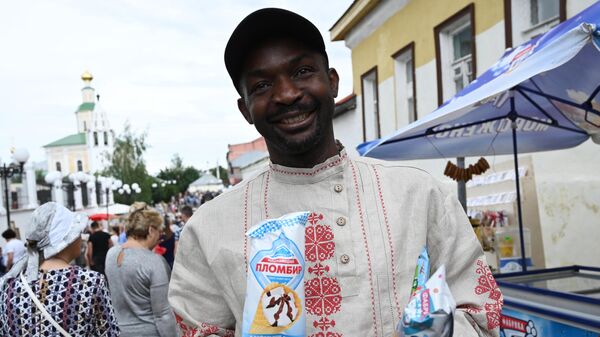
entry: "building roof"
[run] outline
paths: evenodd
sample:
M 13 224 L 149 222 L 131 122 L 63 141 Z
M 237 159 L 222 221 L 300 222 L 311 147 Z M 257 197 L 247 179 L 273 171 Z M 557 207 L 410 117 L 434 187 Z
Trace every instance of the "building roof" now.
M 263 137 L 260 137 L 250 142 L 235 144 L 229 144 L 228 146 L 227 161 L 230 162 L 248 152 L 255 151 L 267 151 L 266 143 Z
M 348 111 L 353 110 L 356 108 L 356 94 L 353 93 L 339 100 L 335 105 L 333 117 L 335 118 L 336 117 L 343 114 Z
M 330 29 L 331 41 L 339 41 L 344 40 L 347 34 L 381 1 L 379 0 L 354 0 L 350 6 Z
M 269 157 L 268 151 L 251 151 L 246 153 L 231 161 L 231 167 L 236 167 L 243 168 L 255 163 L 265 158 Z
M 78 108 L 76 112 L 86 111 L 90 111 L 94 110 L 95 104 L 96 103 L 92 103 L 88 102 L 89 103 L 82 103 Z
M 219 179 L 210 174 L 205 174 L 190 184 L 190 186 L 200 186 L 215 185 L 219 185 L 223 182 Z
M 86 134 L 84 133 L 78 133 L 76 134 L 70 135 L 50 143 L 42 147 L 45 147 L 43 148 L 53 147 L 68 146 L 81 145 L 85 145 L 86 143 Z

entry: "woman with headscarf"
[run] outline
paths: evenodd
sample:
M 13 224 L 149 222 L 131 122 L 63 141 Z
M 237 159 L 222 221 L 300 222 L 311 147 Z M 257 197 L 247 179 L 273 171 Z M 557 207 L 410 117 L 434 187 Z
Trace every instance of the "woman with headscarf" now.
M 72 212 L 57 203 L 49 202 L 39 207 L 33 212 L 30 226 L 31 232 L 26 236 L 27 244 L 27 254 L 20 258 L 6 275 L 0 279 L 0 336 L 119 336 L 119 329 L 112 305 L 109 291 L 102 274 L 69 264 L 80 254 L 81 234 L 87 225 L 88 219 L 86 215 Z
M 126 223 L 127 242 L 118 247 L 111 248 L 107 254 L 105 271 L 113 298 L 114 307 L 123 336 L 171 337 L 176 335 L 176 322 L 168 301 L 169 267 L 163 257 L 152 252 L 159 241 L 163 230 L 163 219 L 159 212 L 150 208 L 144 202 L 136 202 L 131 207 Z

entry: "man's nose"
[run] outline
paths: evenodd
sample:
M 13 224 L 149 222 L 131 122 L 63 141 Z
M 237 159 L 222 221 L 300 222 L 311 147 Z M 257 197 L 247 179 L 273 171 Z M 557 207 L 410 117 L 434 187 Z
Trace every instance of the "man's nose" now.
M 275 86 L 274 90 L 273 99 L 276 103 L 278 103 L 286 105 L 290 105 L 294 103 L 302 97 L 302 91 L 292 79 L 286 76 L 282 76 L 275 82 Z

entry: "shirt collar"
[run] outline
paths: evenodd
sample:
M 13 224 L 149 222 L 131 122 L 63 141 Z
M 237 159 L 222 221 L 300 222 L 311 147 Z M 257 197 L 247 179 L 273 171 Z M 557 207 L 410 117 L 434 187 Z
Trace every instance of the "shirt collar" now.
M 347 165 L 348 161 L 348 155 L 342 144 L 338 142 L 339 152 L 325 161 L 310 168 L 296 168 L 275 164 L 269 161 L 269 172 L 275 179 L 285 183 L 296 184 L 309 184 L 321 181 L 337 173 L 342 172 Z

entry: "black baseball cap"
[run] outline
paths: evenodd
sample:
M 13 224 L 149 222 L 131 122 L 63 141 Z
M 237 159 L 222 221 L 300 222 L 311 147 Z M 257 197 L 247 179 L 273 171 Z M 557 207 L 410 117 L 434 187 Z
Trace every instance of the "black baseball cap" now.
M 224 58 L 226 67 L 235 87 L 241 96 L 240 79 L 243 65 L 249 53 L 253 51 L 253 47 L 265 40 L 276 37 L 289 38 L 300 42 L 309 48 L 323 55 L 327 61 L 324 41 L 317 27 L 305 18 L 293 12 L 278 8 L 265 8 L 256 11 L 245 17 L 238 25 L 233 32 L 229 40 L 225 49 Z

